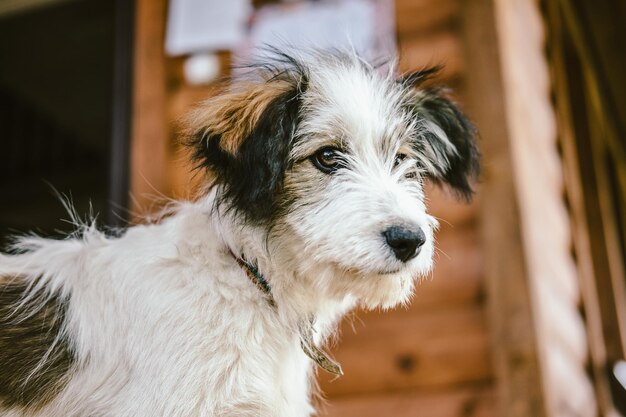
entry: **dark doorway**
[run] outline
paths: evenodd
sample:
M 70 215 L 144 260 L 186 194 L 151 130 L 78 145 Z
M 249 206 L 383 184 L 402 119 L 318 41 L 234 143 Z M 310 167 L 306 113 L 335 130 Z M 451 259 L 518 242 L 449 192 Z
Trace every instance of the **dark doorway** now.
M 68 222 L 69 216 L 53 190 L 70 198 L 78 214 L 85 218 L 92 214 L 97 217 L 99 224 L 117 226 L 124 224 L 128 191 L 128 140 L 130 129 L 130 91 L 132 47 L 132 1 L 94 0 L 39 0 L 26 3 L 31 6 L 4 10 L 0 7 L 0 128 L 0 245 L 5 246 L 10 235 L 32 231 L 48 236 L 59 236 L 73 230 L 74 226 Z

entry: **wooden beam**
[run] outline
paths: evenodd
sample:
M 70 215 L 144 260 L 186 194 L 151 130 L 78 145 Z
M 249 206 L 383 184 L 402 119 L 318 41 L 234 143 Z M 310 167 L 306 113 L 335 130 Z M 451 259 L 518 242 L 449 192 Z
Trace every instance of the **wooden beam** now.
M 447 190 L 428 184 L 425 187 L 425 193 L 428 199 L 427 204 L 430 214 L 436 217 L 440 222 L 440 231 L 445 231 L 448 229 L 457 229 L 478 221 L 481 194 L 477 194 L 471 203 L 460 202 Z
M 30 12 L 49 7 L 58 6 L 74 0 L 2 0 L 0 3 L 0 17 L 5 18 L 16 14 Z
M 165 60 L 163 49 L 167 0 L 136 0 L 135 65 L 134 77 L 133 118 L 131 145 L 131 176 L 130 180 L 131 200 L 131 211 L 136 219 L 150 210 L 156 198 L 169 194 L 168 177 L 168 152 L 169 139 L 167 122 Z
M 458 18 L 460 5 L 458 0 L 396 0 L 395 4 L 396 16 L 396 25 L 399 38 L 403 39 L 423 35 L 426 33 L 434 31 L 443 27 L 450 27 Z
M 492 347 L 492 353 L 501 415 L 509 417 L 547 416 L 547 406 L 544 394 L 539 351 L 529 284 L 527 261 L 521 227 L 522 222 L 513 167 L 513 152 L 511 146 L 510 127 L 507 120 L 507 106 L 503 84 L 501 49 L 499 34 L 496 29 L 496 0 L 474 0 L 462 2 L 463 30 L 466 46 L 467 110 L 476 123 L 481 134 L 481 146 L 484 157 L 483 168 L 481 222 L 483 234 L 483 249 L 485 253 L 485 269 Z
M 345 375 L 338 379 L 322 374 L 318 378 L 325 394 L 331 397 L 388 392 L 409 389 L 439 388 L 491 381 L 492 374 L 488 353 L 488 336 L 482 306 L 469 306 L 451 307 L 447 306 L 438 310 L 424 311 L 420 314 L 391 316 L 370 314 L 363 318 L 363 322 L 344 323 L 340 345 L 335 357 L 342 365 Z
M 563 12 L 563 23 L 568 29 L 578 53 L 582 57 L 585 70 L 590 75 L 587 80 L 591 87 L 587 89 L 590 94 L 590 103 L 598 113 L 606 115 L 603 121 L 608 132 L 607 138 L 616 159 L 622 161 L 626 160 L 626 146 L 622 139 L 626 133 L 626 96 L 622 93 L 626 87 L 626 82 L 624 76 L 626 69 L 626 46 L 623 41 L 623 23 L 626 16 L 626 7 L 623 3 L 610 0 L 600 0 L 592 3 L 582 0 L 557 0 Z
M 330 404 L 322 408 L 321 417 L 379 417 L 383 416 L 404 417 L 424 416 L 429 417 L 494 417 L 498 415 L 495 406 L 495 400 L 493 390 L 483 385 L 478 385 L 471 388 L 448 389 L 433 391 L 409 391 L 400 393 L 372 395 L 351 397 L 333 400 Z
M 441 32 L 415 38 L 404 39 L 399 42 L 400 68 L 401 71 L 409 71 L 419 69 L 430 66 L 443 65 L 442 70 L 438 78 L 444 79 L 450 79 L 459 76 L 462 72 L 464 68 L 462 43 L 458 35 L 450 31 L 441 31 Z
M 408 309 L 399 309 L 384 313 L 389 315 L 413 313 L 411 314 L 420 314 L 440 308 L 464 305 L 483 305 L 485 299 L 483 278 L 484 274 L 484 256 L 481 245 L 480 235 L 477 226 L 468 228 L 452 228 L 438 233 L 437 240 L 438 251 L 435 257 L 435 265 L 431 277 L 424 278 L 416 285 L 415 294 Z
M 572 219 L 572 231 L 583 300 L 591 361 L 591 371 L 593 375 L 597 401 L 602 416 L 613 416 L 617 415 L 613 405 L 612 397 L 606 372 L 607 356 L 607 345 L 611 356 L 622 351 L 621 343 L 612 333 L 606 334 L 603 324 L 603 316 L 610 316 L 613 312 L 611 299 L 600 300 L 596 279 L 597 274 L 609 276 L 608 262 L 604 257 L 602 249 L 604 239 L 601 234 L 603 227 L 599 225 L 600 211 L 597 202 L 593 167 L 584 162 L 591 154 L 590 146 L 582 147 L 581 143 L 589 143 L 586 109 L 584 107 L 585 100 L 580 85 L 583 76 L 580 65 L 572 58 L 573 46 L 566 35 L 562 12 L 558 2 L 549 2 L 548 13 L 549 24 L 550 58 L 560 140 L 564 162 L 565 183 Z
M 135 0 L 115 0 L 115 22 L 113 88 L 113 103 L 111 128 L 110 163 L 109 207 L 107 225 L 124 228 L 128 220 L 128 210 L 130 166 L 130 140 L 132 125 L 132 105 L 133 52 L 135 20 Z

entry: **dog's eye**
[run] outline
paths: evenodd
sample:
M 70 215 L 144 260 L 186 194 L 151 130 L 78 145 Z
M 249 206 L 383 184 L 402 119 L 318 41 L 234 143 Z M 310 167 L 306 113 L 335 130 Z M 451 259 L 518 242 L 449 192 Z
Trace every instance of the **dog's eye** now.
M 340 154 L 339 150 L 335 148 L 329 147 L 325 147 L 317 151 L 312 157 L 312 161 L 317 168 L 324 173 L 329 174 L 335 171 L 344 165 L 344 161 Z
M 395 168 L 401 164 L 407 157 L 407 155 L 405 154 L 401 153 L 397 154 L 394 160 L 394 165 L 393 167 Z M 412 179 L 416 178 L 416 175 L 415 170 L 411 169 L 405 173 L 404 177 L 408 179 Z
M 400 154 L 397 154 L 394 160 L 394 168 L 401 164 L 403 160 L 407 159 L 406 158 L 406 154 L 398 153 Z

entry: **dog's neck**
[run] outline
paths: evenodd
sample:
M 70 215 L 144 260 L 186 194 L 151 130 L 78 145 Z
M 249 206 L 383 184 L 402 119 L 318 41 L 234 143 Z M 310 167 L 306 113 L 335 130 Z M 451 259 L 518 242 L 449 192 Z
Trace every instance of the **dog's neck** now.
M 308 356 L 319 366 L 328 372 L 338 375 L 344 375 L 341 367 L 337 362 L 330 358 L 326 352 L 317 347 L 314 335 L 314 331 L 315 317 L 310 317 L 301 321 L 298 325 L 298 331 L 302 350 Z M 274 299 L 271 287 L 266 279 L 259 271 L 258 267 L 246 260 L 241 256 L 235 255 L 231 250 L 231 255 L 242 269 L 257 289 L 262 293 L 268 304 L 273 310 L 277 310 L 277 305 Z
M 354 307 L 355 301 L 350 295 L 330 297 L 314 286 L 316 274 L 333 272 L 321 269 L 307 273 L 299 271 L 297 262 L 290 255 L 289 250 L 281 250 L 268 241 L 266 231 L 260 227 L 244 224 L 233 215 L 214 206 L 212 213 L 213 223 L 224 245 L 223 250 L 233 260 L 233 266 L 240 268 L 235 258 L 245 259 L 263 278 L 271 289 L 271 296 L 275 305 L 275 312 L 279 320 L 286 326 L 296 329 L 303 323 L 312 321 L 314 330 L 314 343 L 319 345 L 334 332 L 339 321 L 347 311 Z M 215 199 L 209 196 L 207 203 L 214 204 Z M 267 298 L 267 295 L 260 291 L 258 296 Z
M 256 285 L 263 287 L 266 283 L 271 293 L 272 303 L 276 303 L 276 311 L 287 324 L 299 323 L 305 320 L 314 320 L 317 332 L 324 336 L 334 329 L 328 327 L 334 325 L 338 320 L 354 303 L 350 296 L 332 298 L 315 288 L 313 284 L 316 277 L 299 271 L 293 260 L 280 251 L 271 251 L 262 233 L 257 230 L 246 230 L 236 224 L 233 229 L 241 231 L 236 235 L 230 234 L 229 238 L 224 241 L 225 245 L 224 250 L 234 253 L 233 263 L 237 263 L 236 258 L 245 260 L 249 267 L 243 265 L 253 277 Z M 332 272 L 320 270 L 318 274 Z M 259 235 L 255 238 L 249 239 L 255 234 Z M 262 276 L 262 284 L 257 278 Z M 261 294 L 267 299 L 268 294 Z

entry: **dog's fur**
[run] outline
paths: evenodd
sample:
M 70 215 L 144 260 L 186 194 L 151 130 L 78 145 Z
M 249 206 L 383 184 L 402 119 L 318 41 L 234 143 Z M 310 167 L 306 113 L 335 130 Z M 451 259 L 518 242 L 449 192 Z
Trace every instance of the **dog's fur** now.
M 61 417 L 252 416 L 300 417 L 314 415 L 311 399 L 315 364 L 301 348 L 302 323 L 313 323 L 315 344 L 323 344 L 343 315 L 352 307 L 387 308 L 408 302 L 415 279 L 431 270 L 436 220 L 426 213 L 423 180 L 443 183 L 468 199 L 472 192 L 469 180 L 476 174 L 478 159 L 473 128 L 441 88 L 420 88 L 420 83 L 435 71 L 425 70 L 396 79 L 392 69 L 380 71 L 350 53 L 314 52 L 301 57 L 275 52 L 272 62 L 252 68 L 253 75 L 201 106 L 188 120 L 185 135 L 199 168 L 207 173 L 206 191 L 194 202 L 179 202 L 161 222 L 131 227 L 120 236 L 108 237 L 91 224 L 83 225 L 77 235 L 61 241 L 32 237 L 19 238 L 11 254 L 0 255 L 0 415 Z M 394 256 L 382 233 L 394 225 L 422 228 L 426 240 L 418 256 L 404 263 Z M 256 266 L 270 286 L 275 308 L 237 263 L 232 253 Z M 330 173 L 319 169 L 319 149 L 333 147 L 340 165 Z

